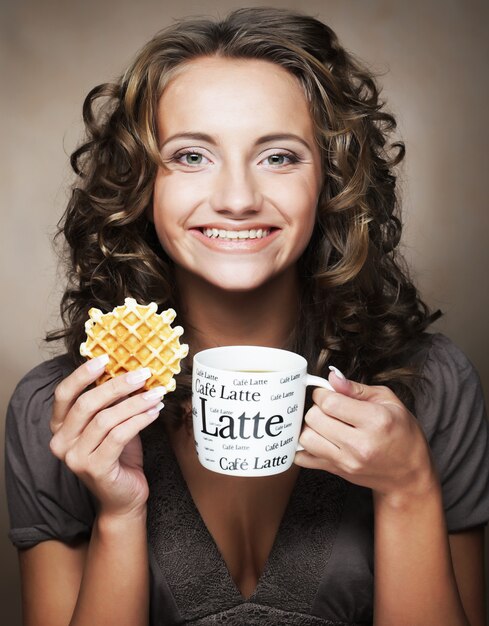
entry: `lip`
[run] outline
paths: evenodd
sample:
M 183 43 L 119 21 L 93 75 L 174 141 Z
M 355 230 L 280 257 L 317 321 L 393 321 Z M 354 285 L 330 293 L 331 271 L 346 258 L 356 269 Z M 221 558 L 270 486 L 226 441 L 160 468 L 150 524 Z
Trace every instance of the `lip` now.
M 251 224 L 241 228 L 237 228 L 236 225 L 224 224 L 213 224 L 190 228 L 188 232 L 210 249 L 220 251 L 233 251 L 237 252 L 248 251 L 258 251 L 264 248 L 272 242 L 282 230 L 278 228 L 273 227 L 268 224 Z M 232 240 L 216 238 L 210 238 L 202 233 L 204 228 L 214 228 L 226 230 L 270 230 L 270 232 L 266 237 L 251 239 L 236 239 Z
M 200 224 L 191 228 L 196 229 L 202 230 L 215 228 L 219 230 L 233 230 L 237 231 L 244 230 L 273 230 L 277 228 L 277 227 L 269 223 L 243 223 L 239 225 L 235 223 L 215 222 L 211 223 Z

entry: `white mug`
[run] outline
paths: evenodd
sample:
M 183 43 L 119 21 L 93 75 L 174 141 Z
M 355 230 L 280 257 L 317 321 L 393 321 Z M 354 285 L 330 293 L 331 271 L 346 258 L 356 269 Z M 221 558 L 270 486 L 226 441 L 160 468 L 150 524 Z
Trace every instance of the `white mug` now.
M 192 406 L 194 438 L 199 462 L 209 470 L 233 476 L 261 476 L 277 474 L 288 469 L 292 464 L 296 450 L 301 449 L 298 444 L 303 418 L 306 387 L 312 385 L 334 390 L 326 379 L 307 374 L 307 362 L 302 356 L 285 350 L 255 346 L 227 346 L 204 350 L 195 355 L 193 361 Z

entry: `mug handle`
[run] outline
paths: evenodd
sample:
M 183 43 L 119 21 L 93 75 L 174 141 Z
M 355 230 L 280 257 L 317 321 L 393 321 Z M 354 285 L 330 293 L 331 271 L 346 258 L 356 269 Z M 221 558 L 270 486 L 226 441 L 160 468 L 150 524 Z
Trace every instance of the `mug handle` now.
M 330 383 L 326 379 L 314 375 L 306 374 L 304 378 L 306 386 L 314 386 L 327 389 L 331 391 L 335 391 L 334 390 Z M 299 442 L 296 448 L 296 451 L 301 451 L 305 449 L 303 447 Z

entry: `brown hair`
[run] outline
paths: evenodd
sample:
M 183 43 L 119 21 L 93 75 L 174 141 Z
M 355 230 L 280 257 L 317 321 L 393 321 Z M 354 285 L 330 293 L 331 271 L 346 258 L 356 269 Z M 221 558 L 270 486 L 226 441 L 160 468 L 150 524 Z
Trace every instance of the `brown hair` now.
M 156 106 L 165 86 L 187 62 L 202 56 L 261 59 L 281 65 L 299 79 L 308 100 L 322 154 L 324 181 L 317 208 L 317 220 L 312 238 L 299 264 L 303 284 L 298 330 L 288 346 L 304 355 L 315 373 L 323 373 L 329 360 L 355 380 L 390 385 L 403 399 L 409 399 L 416 368 L 408 362 L 409 349 L 438 314 L 430 315 L 407 274 L 397 251 L 401 231 L 394 169 L 405 155 L 402 142 L 388 143 L 388 135 L 397 127 L 393 116 L 384 111 L 373 76 L 339 45 L 336 35 L 328 26 L 309 16 L 289 10 L 269 8 L 236 9 L 225 20 L 191 19 L 180 21 L 154 36 L 119 80 L 96 87 L 87 96 L 83 109 L 87 138 L 71 157 L 72 166 L 79 178 L 59 227 L 69 246 L 69 285 L 60 304 L 65 329 L 48 335 L 48 339 L 64 338 L 73 360 L 80 362 L 78 347 L 84 336 L 84 322 L 91 305 L 109 311 L 129 295 L 144 303 L 155 301 L 162 308 L 179 305 L 170 262 L 144 212 L 151 202 L 155 173 L 160 162 L 156 126 Z M 172 400 L 175 407 L 189 392 L 189 358 Z

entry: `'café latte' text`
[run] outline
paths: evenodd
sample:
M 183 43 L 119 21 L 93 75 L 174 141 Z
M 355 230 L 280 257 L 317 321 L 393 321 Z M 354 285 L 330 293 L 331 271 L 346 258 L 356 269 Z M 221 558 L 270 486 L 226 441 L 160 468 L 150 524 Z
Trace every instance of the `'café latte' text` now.
M 243 402 L 259 402 L 261 398 L 261 393 L 257 391 L 253 391 L 242 389 L 227 389 L 225 385 L 220 385 L 219 395 L 215 385 L 209 381 L 203 382 L 198 377 L 195 382 L 195 392 L 202 396 L 213 398 L 218 398 L 228 400 L 233 400 Z

